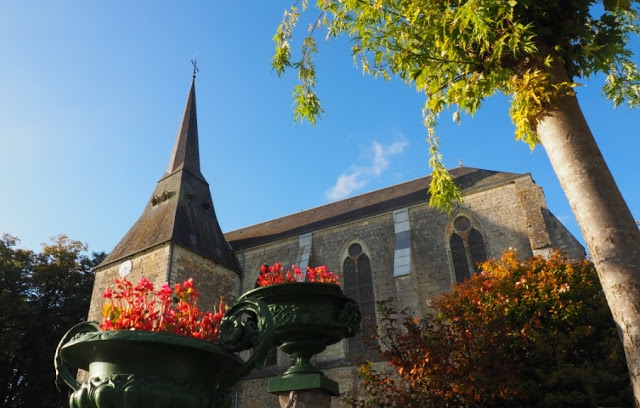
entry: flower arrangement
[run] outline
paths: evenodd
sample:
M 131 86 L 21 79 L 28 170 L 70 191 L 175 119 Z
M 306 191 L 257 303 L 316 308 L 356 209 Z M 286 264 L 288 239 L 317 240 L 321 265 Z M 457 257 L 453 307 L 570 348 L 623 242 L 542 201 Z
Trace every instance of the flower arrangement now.
M 281 263 L 276 263 L 272 266 L 264 265 L 260 267 L 260 275 L 257 281 L 257 285 L 261 287 L 284 283 L 303 282 L 313 282 L 326 283 L 340 285 L 338 276 L 332 272 L 324 265 L 313 268 L 309 267 L 304 275 L 299 267 L 293 265 L 289 270 L 285 271 Z
M 168 283 L 163 284 L 161 290 L 155 291 L 153 283 L 143 277 L 138 284 L 134 285 L 126 279 L 115 279 L 115 289 L 107 288 L 103 294 L 103 299 L 108 299 L 108 303 L 103 306 L 102 314 L 104 319 L 99 325 L 100 330 L 138 330 L 171 333 L 192 337 L 212 342 L 217 342 L 220 332 L 220 325 L 227 307 L 222 299 L 214 312 L 203 312 L 198 309 L 197 302 L 199 294 L 195 288 L 192 277 L 182 284 L 176 283 L 172 289 Z

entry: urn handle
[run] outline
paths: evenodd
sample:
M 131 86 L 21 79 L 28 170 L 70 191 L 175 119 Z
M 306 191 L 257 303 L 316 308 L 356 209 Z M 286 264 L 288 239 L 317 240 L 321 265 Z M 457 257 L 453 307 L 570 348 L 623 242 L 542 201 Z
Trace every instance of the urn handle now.
M 62 358 L 61 349 L 66 343 L 76 337 L 87 333 L 99 331 L 97 322 L 82 322 L 72 327 L 62 338 L 57 347 L 54 359 L 54 363 L 56 374 L 56 385 L 61 385 L 63 382 L 75 391 L 79 389 L 81 385 L 72 374 Z
M 251 355 L 245 362 L 242 368 L 224 380 L 225 384 L 229 386 L 234 384 L 249 373 L 254 368 L 262 368 L 267 355 L 272 347 L 275 329 L 275 324 L 273 316 L 266 304 L 260 300 L 254 299 L 241 299 L 228 309 L 221 323 L 220 332 L 220 345 L 230 351 L 235 352 L 252 349 Z

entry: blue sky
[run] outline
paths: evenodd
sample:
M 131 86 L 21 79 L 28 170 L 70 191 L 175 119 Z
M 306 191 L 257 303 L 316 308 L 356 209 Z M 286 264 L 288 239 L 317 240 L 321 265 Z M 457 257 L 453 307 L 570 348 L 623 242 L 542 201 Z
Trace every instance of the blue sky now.
M 420 119 L 424 97 L 398 81 L 386 82 L 363 76 L 352 63 L 347 39 L 322 43 L 318 63 L 318 92 L 327 114 L 316 126 L 293 123 L 291 95 L 295 74 L 279 79 L 269 66 L 273 48 L 271 38 L 289 1 L 218 2 L 196 1 L 183 2 L 121 1 L 97 2 L 33 0 L 0 2 L 0 172 L 2 191 L 0 202 L 0 233 L 9 233 L 21 239 L 23 248 L 38 249 L 49 237 L 63 233 L 88 244 L 91 251 L 110 251 L 140 215 L 158 179 L 166 169 L 191 80 L 191 59 L 198 53 L 197 101 L 202 169 L 211 187 L 214 203 L 222 229 L 227 231 L 424 176 L 428 174 L 426 132 Z M 508 99 L 496 96 L 473 118 L 464 117 L 461 125 L 454 124 L 446 113 L 438 129 L 447 167 L 456 167 L 460 159 L 465 166 L 530 174 L 544 189 L 550 209 L 583 242 L 570 208 L 541 147 L 532 152 L 526 145 L 513 141 L 513 127 L 507 114 Z M 597 77 L 578 89 L 580 103 L 635 219 L 640 219 L 640 190 L 638 180 L 640 112 L 617 108 L 600 96 L 600 82 Z M 634 37 L 633 49 L 640 49 Z

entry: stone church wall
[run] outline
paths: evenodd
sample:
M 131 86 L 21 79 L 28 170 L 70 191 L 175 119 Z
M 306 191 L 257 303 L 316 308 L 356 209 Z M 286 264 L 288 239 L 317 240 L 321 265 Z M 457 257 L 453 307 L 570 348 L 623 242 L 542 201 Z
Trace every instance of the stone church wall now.
M 195 285 L 200 294 L 198 305 L 201 310 L 211 310 L 218 305 L 221 298 L 228 304 L 235 302 L 240 286 L 240 278 L 238 274 L 225 268 L 209 259 L 179 245 L 173 245 L 172 263 L 170 281 L 171 284 L 180 283 L 190 278 L 194 278 Z
M 95 270 L 95 278 L 88 319 L 90 321 L 98 321 L 102 320 L 101 313 L 103 303 L 102 294 L 107 287 L 113 287 L 114 279 L 120 278 L 119 273 L 120 266 L 127 260 L 132 260 L 132 269 L 126 279 L 135 284 L 143 277 L 154 283 L 157 288 L 167 281 L 168 262 L 170 251 L 170 246 L 169 242 L 153 247 L 129 257 L 123 259 Z
M 512 247 L 518 250 L 523 258 L 538 254 L 549 253 L 554 246 L 564 247 L 570 257 L 580 257 L 585 254 L 581 246 L 548 211 L 541 188 L 535 184 L 528 174 L 510 182 L 465 192 L 464 200 L 450 215 L 429 207 L 427 202 L 407 207 L 410 248 L 410 273 L 394 277 L 394 251 L 397 246 L 393 211 L 347 222 L 312 232 L 309 266 L 326 265 L 331 270 L 342 276 L 342 264 L 352 243 L 359 243 L 370 259 L 374 283 L 374 293 L 376 301 L 393 298 L 398 309 L 410 308 L 420 315 L 428 311 L 427 300 L 438 294 L 449 290 L 455 281 L 449 245 L 454 220 L 462 215 L 470 219 L 473 227 L 481 233 L 488 258 L 499 257 L 505 249 Z M 254 288 L 260 265 L 281 262 L 285 268 L 300 263 L 300 237 L 291 237 L 235 252 L 244 271 L 243 292 Z M 329 378 L 339 382 L 342 393 L 357 393 L 358 385 L 354 356 L 349 356 L 346 341 L 330 346 L 315 361 Z M 255 373 L 238 387 L 238 408 L 277 407 L 277 399 L 266 396 L 267 377 L 282 375 L 289 363 L 289 357 L 279 351 L 277 365 Z M 335 399 L 332 406 L 343 407 L 341 399 Z
M 463 200 L 450 215 L 429 207 L 426 201 L 406 207 L 347 221 L 298 236 L 294 236 L 236 251 L 236 256 L 243 273 L 239 275 L 188 249 L 173 243 L 162 244 L 97 269 L 89 320 L 100 320 L 103 290 L 118 276 L 123 261 L 132 260 L 132 267 L 128 279 L 135 284 L 143 275 L 158 287 L 168 280 L 171 284 L 193 277 L 201 294 L 199 304 L 204 309 L 212 310 L 222 296 L 229 305 L 242 293 L 254 288 L 261 265 L 281 262 L 286 269 L 293 264 L 325 265 L 342 277 L 344 263 L 351 245 L 357 242 L 370 260 L 375 301 L 392 299 L 398 309 L 410 308 L 418 317 L 428 312 L 427 299 L 449 290 L 456 279 L 451 257 L 450 238 L 455 231 L 454 222 L 459 217 L 465 217 L 482 236 L 487 257 L 498 257 L 509 247 L 517 248 L 523 258 L 536 254 L 549 254 L 555 246 L 563 249 L 571 257 L 581 257 L 585 254 L 580 244 L 548 210 L 541 188 L 535 184 L 528 174 L 507 182 L 466 191 Z M 328 348 L 313 361 L 330 378 L 338 382 L 343 395 L 358 395 L 357 364 L 364 358 L 375 358 L 375 354 L 350 354 L 348 342 L 342 341 Z M 290 363 L 290 356 L 274 349 L 275 357 L 262 371 L 255 371 L 236 388 L 237 408 L 279 407 L 277 398 L 266 391 L 268 378 L 282 375 Z M 335 398 L 332 406 L 340 408 L 347 406 L 341 398 Z
M 578 259 L 586 257 L 586 253 L 584 248 L 576 238 L 567 229 L 548 209 L 545 213 L 545 220 L 550 227 L 551 235 L 553 243 L 553 247 L 561 250 L 570 257 Z
M 283 263 L 283 267 L 288 268 L 293 264 L 297 264 L 296 255 L 298 251 L 298 237 L 288 238 L 244 251 L 236 251 L 236 256 L 243 271 L 243 278 L 241 288 L 242 293 L 255 288 L 259 273 L 260 266 L 265 264 L 272 265 L 277 262 Z
M 197 288 L 200 293 L 198 304 L 201 310 L 213 310 L 222 297 L 229 305 L 236 300 L 240 285 L 240 278 L 237 273 L 229 270 L 202 256 L 179 245 L 171 244 L 167 242 L 116 262 L 103 268 L 96 269 L 88 320 L 101 321 L 101 310 L 103 303 L 102 294 L 107 286 L 113 287 L 114 279 L 119 277 L 119 268 L 127 260 L 132 260 L 132 268 L 126 279 L 135 284 L 143 277 L 154 283 L 154 285 L 158 290 L 167 280 L 172 285 L 177 282 L 181 283 L 189 278 L 193 277 Z

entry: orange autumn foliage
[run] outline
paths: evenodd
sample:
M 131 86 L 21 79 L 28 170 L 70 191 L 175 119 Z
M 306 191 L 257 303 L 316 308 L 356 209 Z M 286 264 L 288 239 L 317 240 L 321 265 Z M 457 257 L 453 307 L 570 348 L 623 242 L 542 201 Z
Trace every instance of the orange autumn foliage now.
M 441 295 L 430 301 L 431 314 L 419 320 L 408 311 L 397 312 L 390 301 L 380 304 L 380 324 L 376 337 L 381 358 L 389 363 L 387 370 L 369 361 L 359 369 L 366 393 L 358 399 L 347 399 L 355 407 L 402 407 L 406 408 L 453 407 L 548 407 L 631 406 L 631 391 L 622 349 L 593 264 L 588 261 L 569 261 L 557 252 L 548 259 L 534 257 L 521 262 L 514 250 L 504 252 L 501 259 L 487 261 L 481 265 L 482 272 L 455 286 L 450 293 Z

